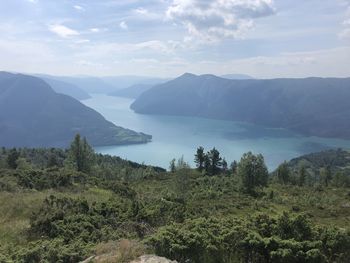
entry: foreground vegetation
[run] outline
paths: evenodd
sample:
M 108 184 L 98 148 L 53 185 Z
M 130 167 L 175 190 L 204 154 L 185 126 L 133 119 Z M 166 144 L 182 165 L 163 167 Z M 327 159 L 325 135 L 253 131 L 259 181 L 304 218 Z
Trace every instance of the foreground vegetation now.
M 350 195 L 347 152 L 341 150 L 325 152 L 282 164 L 276 171 L 269 175 L 261 155 L 245 154 L 240 161 L 228 165 L 215 148 L 205 153 L 204 148 L 199 148 L 195 156 L 198 169 L 192 169 L 181 159 L 171 161 L 170 173 L 160 168 L 142 165 L 114 157 L 95 154 L 86 141 L 77 135 L 69 150 L 51 149 L 0 149 L 0 262 L 78 262 L 93 255 L 103 255 L 95 262 L 127 262 L 144 253 L 153 253 L 183 262 L 350 262 Z

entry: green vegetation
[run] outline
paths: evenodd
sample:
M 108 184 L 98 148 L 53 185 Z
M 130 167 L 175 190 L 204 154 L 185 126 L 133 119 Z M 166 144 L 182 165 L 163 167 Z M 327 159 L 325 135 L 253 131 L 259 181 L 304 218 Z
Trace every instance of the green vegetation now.
M 68 150 L 54 149 L 0 149 L 0 262 L 78 262 L 96 254 L 95 262 L 128 262 L 144 253 L 153 253 L 183 262 L 217 263 L 248 262 L 348 262 L 350 255 L 350 188 L 345 182 L 349 180 L 347 151 L 329 151 L 302 157 L 282 164 L 277 170 L 269 175 L 262 156 L 249 153 L 244 154 L 239 162 L 232 162 L 229 170 L 217 148 L 205 153 L 203 148 L 199 148 L 195 156 L 199 169 L 191 169 L 182 157 L 171 162 L 171 173 L 161 168 L 142 165 L 111 156 L 94 153 L 84 138 L 77 135 Z

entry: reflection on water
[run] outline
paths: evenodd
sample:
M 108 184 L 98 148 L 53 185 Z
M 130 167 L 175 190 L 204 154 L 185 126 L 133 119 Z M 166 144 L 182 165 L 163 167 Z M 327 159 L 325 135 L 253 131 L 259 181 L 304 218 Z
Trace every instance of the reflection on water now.
M 84 101 L 86 105 L 93 108 L 99 112 L 107 119 L 120 126 L 153 135 L 153 141 L 147 144 L 123 146 L 96 147 L 96 151 L 107 154 L 116 155 L 137 162 L 161 166 L 167 169 L 171 159 L 183 156 L 193 166 L 193 157 L 197 147 L 202 146 L 208 150 L 215 147 L 221 152 L 228 162 L 239 159 L 244 152 L 251 151 L 255 153 L 262 153 L 270 170 L 275 168 L 281 162 L 304 154 L 331 148 L 350 148 L 350 141 L 315 137 L 306 137 L 284 129 L 273 129 L 244 123 L 191 117 L 148 115 L 135 114 L 129 107 L 132 102 L 130 99 L 100 95 L 93 95 L 92 98 Z

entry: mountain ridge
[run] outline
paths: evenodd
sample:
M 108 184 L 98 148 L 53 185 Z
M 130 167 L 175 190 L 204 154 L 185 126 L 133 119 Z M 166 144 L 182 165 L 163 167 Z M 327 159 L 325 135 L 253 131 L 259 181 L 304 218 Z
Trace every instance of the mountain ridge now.
M 158 85 L 145 92 L 130 106 L 135 112 L 145 114 L 158 114 L 192 116 L 235 121 L 241 121 L 276 128 L 287 128 L 309 136 L 314 136 L 344 138 L 350 138 L 350 124 L 347 124 L 347 120 L 350 116 L 350 106 L 347 102 L 350 98 L 350 78 L 321 78 L 313 77 L 301 79 L 294 78 L 234 80 L 225 79 L 212 75 L 202 75 L 184 74 L 178 78 L 163 84 Z
M 57 93 L 43 80 L 39 78 L 27 75 L 6 73 L 0 72 L 0 145 L 7 147 L 31 147 L 35 146 L 46 147 L 67 147 L 73 135 L 78 133 L 90 140 L 93 145 L 97 146 L 140 143 L 145 143 L 151 140 L 152 136 L 119 127 L 108 121 L 99 113 L 92 109 L 84 105 L 77 100 L 66 95 Z

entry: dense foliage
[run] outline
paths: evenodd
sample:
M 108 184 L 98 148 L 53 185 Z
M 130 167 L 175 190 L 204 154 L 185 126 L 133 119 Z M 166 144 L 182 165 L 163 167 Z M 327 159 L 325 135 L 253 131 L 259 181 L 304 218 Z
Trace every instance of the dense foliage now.
M 171 162 L 172 172 L 167 172 L 161 168 L 142 165 L 111 156 L 94 153 L 84 138 L 76 136 L 69 150 L 51 149 L 0 149 L 0 262 L 78 262 L 101 252 L 106 256 L 118 254 L 118 258 L 105 262 L 128 262 L 134 255 L 153 253 L 183 262 L 217 263 L 246 262 L 347 262 L 350 257 L 350 190 L 346 184 L 339 184 L 338 172 L 341 166 L 336 169 L 327 162 L 319 166 L 319 178 L 315 178 L 308 166 L 301 166 L 294 170 L 295 161 L 285 162 L 269 176 L 262 156 L 251 153 L 244 154 L 239 162 L 232 162 L 230 170 L 216 148 L 206 153 L 200 147 L 195 156 L 196 161 L 203 157 L 203 162 L 197 161 L 198 169 L 191 169 L 182 157 Z M 205 165 L 205 156 L 209 158 L 209 165 Z M 350 175 L 343 169 L 344 179 Z M 310 161 L 315 168 L 317 162 Z M 342 161 L 343 167 L 349 164 Z

